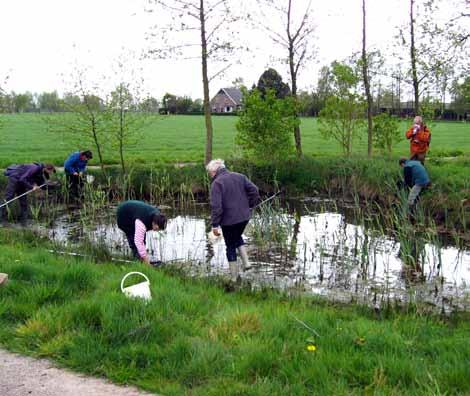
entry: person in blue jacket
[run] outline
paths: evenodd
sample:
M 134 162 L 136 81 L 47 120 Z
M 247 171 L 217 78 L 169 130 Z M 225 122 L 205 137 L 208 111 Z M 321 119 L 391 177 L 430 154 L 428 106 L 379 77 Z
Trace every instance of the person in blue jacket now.
M 84 151 L 78 151 L 71 154 L 66 160 L 64 164 L 64 168 L 68 187 L 69 191 L 69 197 L 74 199 L 78 199 L 82 197 L 83 181 L 83 175 L 86 170 L 87 162 L 93 158 L 91 151 L 88 150 Z
M 399 165 L 403 168 L 404 174 L 404 182 L 407 187 L 411 188 L 407 201 L 409 208 L 412 209 L 418 201 L 419 197 L 423 190 L 430 186 L 431 182 L 428 174 L 425 168 L 420 161 L 414 160 L 409 160 L 405 158 L 401 158 L 399 161 Z

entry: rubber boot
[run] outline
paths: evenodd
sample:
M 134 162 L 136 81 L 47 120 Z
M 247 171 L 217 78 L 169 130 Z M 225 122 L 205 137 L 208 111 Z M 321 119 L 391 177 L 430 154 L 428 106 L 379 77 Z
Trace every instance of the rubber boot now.
M 4 273 L 0 273 L 0 286 L 3 286 L 7 284 L 8 280 L 8 274 Z
M 246 247 L 246 245 L 242 245 L 237 249 L 239 254 L 242 261 L 243 266 L 242 264 L 243 271 L 246 271 L 252 268 L 249 262 L 248 255 Z
M 230 277 L 233 282 L 237 282 L 239 275 L 238 261 L 229 261 L 229 263 Z

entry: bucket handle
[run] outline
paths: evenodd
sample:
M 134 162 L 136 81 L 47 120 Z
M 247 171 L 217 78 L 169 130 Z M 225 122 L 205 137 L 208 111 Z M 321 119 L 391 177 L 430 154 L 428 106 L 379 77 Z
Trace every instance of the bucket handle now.
M 129 276 L 135 274 L 140 275 L 146 279 L 149 284 L 150 284 L 149 278 L 144 274 L 140 272 L 128 272 L 123 278 L 121 282 L 121 291 L 124 292 L 124 282 L 127 278 Z

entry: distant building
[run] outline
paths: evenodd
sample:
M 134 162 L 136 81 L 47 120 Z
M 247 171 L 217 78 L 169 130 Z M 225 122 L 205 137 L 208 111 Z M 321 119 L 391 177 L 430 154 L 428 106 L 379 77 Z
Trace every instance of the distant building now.
M 240 89 L 234 87 L 232 88 L 221 88 L 211 101 L 211 108 L 213 113 L 230 113 L 235 112 L 241 109 L 242 103 L 242 93 Z

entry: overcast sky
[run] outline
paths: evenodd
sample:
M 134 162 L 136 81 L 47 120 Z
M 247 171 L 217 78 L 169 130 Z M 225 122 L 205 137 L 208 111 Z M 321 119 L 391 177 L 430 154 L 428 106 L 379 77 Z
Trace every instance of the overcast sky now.
M 202 96 L 201 70 L 198 61 L 155 60 L 151 59 L 140 60 L 142 54 L 148 46 L 147 37 L 152 24 L 161 23 L 162 17 L 154 13 L 143 12 L 146 0 L 1 0 L 0 27 L 1 47 L 0 82 L 8 75 L 7 90 L 40 92 L 57 89 L 61 94 L 68 89 L 74 64 L 91 67 L 90 80 L 102 75 L 110 76 L 116 61 L 119 57 L 129 60 L 129 67 L 137 68 L 144 79 L 146 92 L 159 98 L 166 92 L 198 98 Z M 319 68 L 335 59 L 342 59 L 361 49 L 361 0 L 313 0 L 312 14 L 317 26 L 316 41 L 318 52 L 315 62 L 310 62 L 300 74 L 299 82 L 300 88 L 311 88 L 317 81 Z M 251 85 L 268 65 L 274 66 L 288 80 L 286 65 L 273 65 L 269 57 L 277 50 L 263 32 L 248 30 L 244 26 L 241 33 L 242 41 L 247 39 L 251 51 L 242 55 L 240 65 L 235 65 L 220 79 L 214 80 L 211 86 L 211 96 L 221 87 L 230 86 L 235 77 L 242 77 L 247 85 Z M 406 20 L 408 0 L 368 0 L 368 46 L 384 50 L 393 42 L 397 26 Z M 295 4 L 303 8 L 308 0 L 296 0 Z M 109 84 L 114 84 L 113 77 L 109 77 Z

